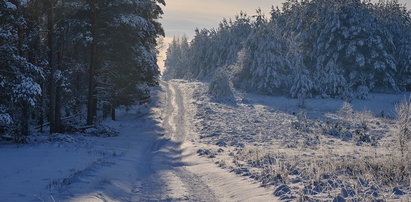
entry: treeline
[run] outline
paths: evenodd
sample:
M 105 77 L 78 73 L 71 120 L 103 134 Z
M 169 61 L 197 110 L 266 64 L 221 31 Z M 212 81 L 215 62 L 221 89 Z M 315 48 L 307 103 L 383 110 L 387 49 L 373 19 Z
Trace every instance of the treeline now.
M 165 5 L 164 0 L 0 0 L 0 137 L 10 135 L 17 141 L 22 142 L 32 129 L 42 130 L 48 130 L 52 133 L 66 132 L 80 126 L 94 127 L 98 116 L 111 116 L 115 120 L 115 109 L 122 105 L 130 105 L 149 96 L 149 86 L 157 84 L 159 72 L 156 62 L 156 38 L 165 33 L 157 20 L 162 14 L 161 4 Z
M 185 37 L 179 39 L 175 38 L 167 51 L 166 70 L 164 74 L 165 79 L 179 78 L 205 80 L 212 78 L 216 74 L 228 71 L 236 87 L 247 91 L 273 95 L 286 95 L 297 98 L 303 98 L 315 96 L 322 97 L 335 97 L 347 99 L 358 98 L 366 98 L 369 92 L 373 91 L 396 92 L 411 90 L 411 19 L 409 11 L 395 0 L 383 1 L 374 4 L 369 1 L 351 0 L 288 0 L 283 5 L 281 9 L 273 7 L 270 18 L 265 17 L 258 9 L 256 15 L 250 16 L 242 13 L 233 20 L 223 20 L 217 29 L 210 29 L 196 30 L 194 39 L 189 43 Z

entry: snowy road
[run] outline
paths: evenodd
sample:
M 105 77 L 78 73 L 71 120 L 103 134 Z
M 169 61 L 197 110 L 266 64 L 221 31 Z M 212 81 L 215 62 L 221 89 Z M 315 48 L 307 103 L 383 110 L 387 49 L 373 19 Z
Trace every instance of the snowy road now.
M 181 91 L 177 88 L 171 84 L 165 82 L 161 82 L 162 89 L 166 89 L 166 94 L 165 98 L 166 100 L 164 110 L 168 111 L 165 115 L 164 124 L 163 123 L 167 135 L 172 141 L 182 143 L 185 141 L 186 129 L 185 125 L 184 112 L 184 107 L 182 95 Z M 201 178 L 184 168 L 185 166 L 177 167 L 173 168 L 171 174 L 179 178 L 183 184 L 182 188 L 187 193 L 184 193 L 186 199 L 197 201 L 217 201 L 217 200 L 214 194 L 207 185 L 203 182 Z
M 184 166 L 174 168 L 173 172 L 181 181 L 186 192 L 184 195 L 187 200 L 194 201 L 271 201 L 275 200 L 270 191 L 264 188 L 260 188 L 258 184 L 248 179 L 241 178 L 218 167 L 213 163 L 207 160 L 201 158 L 196 155 L 196 145 L 187 139 L 187 135 L 190 131 L 189 123 L 187 123 L 186 118 L 189 112 L 185 108 L 185 102 L 182 90 L 178 88 L 178 84 L 173 82 L 161 82 L 162 89 L 166 89 L 165 104 L 163 108 L 166 112 L 163 124 L 167 132 L 169 138 L 174 142 L 183 143 L 180 147 L 182 151 L 181 161 Z
M 149 201 L 153 200 L 166 201 L 218 201 L 214 193 L 202 180 L 199 176 L 185 169 L 188 165 L 183 160 L 183 153 L 182 144 L 185 138 L 184 113 L 183 101 L 178 89 L 166 83 L 162 83 L 166 99 L 163 106 L 159 106 L 158 111 L 154 109 L 150 119 L 133 123 L 133 117 L 130 115 L 120 116 L 119 125 L 115 126 L 121 130 L 118 138 L 118 142 L 114 141 L 109 143 L 109 147 L 120 148 L 126 148 L 125 153 L 119 158 L 115 158 L 109 162 L 107 166 L 102 166 L 98 169 L 85 174 L 78 179 L 77 182 L 64 187 L 60 194 L 63 200 L 72 201 Z M 155 117 L 164 116 L 162 123 Z M 82 193 L 86 190 L 90 193 Z
M 161 87 L 154 99 L 153 106 L 145 116 L 133 109 L 128 112 L 120 112 L 117 121 L 106 123 L 119 130 L 119 136 L 107 138 L 95 137 L 84 137 L 80 140 L 67 141 L 44 143 L 19 147 L 0 147 L 0 161 L 9 163 L 0 167 L 0 201 L 174 201 L 275 201 L 271 190 L 261 188 L 258 184 L 247 178 L 243 178 L 218 167 L 209 159 L 203 158 L 196 155 L 198 144 L 186 135 L 193 134 L 186 120 L 190 112 L 185 108 L 186 96 L 178 86 L 178 82 L 161 82 Z

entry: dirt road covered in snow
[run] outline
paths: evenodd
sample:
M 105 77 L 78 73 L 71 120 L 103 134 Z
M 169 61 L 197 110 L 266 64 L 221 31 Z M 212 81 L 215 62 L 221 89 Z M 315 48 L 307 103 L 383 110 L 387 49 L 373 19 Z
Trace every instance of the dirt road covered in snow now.
M 181 159 L 183 166 L 174 168 L 173 172 L 183 183 L 186 193 L 186 199 L 196 201 L 273 201 L 274 198 L 269 190 L 259 187 L 259 184 L 248 179 L 239 177 L 220 168 L 210 161 L 199 157 L 195 154 L 197 146 L 195 141 L 189 141 L 197 138 L 189 137 L 185 137 L 189 134 L 193 135 L 193 131 L 191 131 L 186 119 L 189 113 L 185 108 L 185 102 L 182 90 L 176 85 L 171 82 L 169 83 L 161 82 L 162 89 L 166 89 L 164 108 L 166 110 L 165 117 L 163 124 L 169 138 L 174 142 L 182 143 L 181 148 L 182 150 Z
M 184 101 L 182 92 L 177 86 L 171 83 L 161 82 L 161 89 L 158 95 L 158 105 L 152 108 L 150 119 L 134 123 L 132 115 L 123 115 L 115 127 L 120 128 L 119 142 L 109 143 L 120 148 L 127 148 L 123 156 L 112 161 L 111 165 L 102 167 L 89 173 L 84 179 L 69 185 L 62 192 L 62 198 L 71 201 L 91 200 L 100 201 L 149 201 L 153 200 L 168 201 L 260 201 L 274 200 L 270 191 L 262 188 L 247 179 L 243 179 L 218 167 L 209 160 L 198 157 L 196 153 L 195 143 L 186 142 L 186 135 L 189 129 L 185 120 L 186 112 L 184 108 Z M 83 193 L 85 189 L 93 192 Z
M 16 148 L 12 146 L 0 147 L 0 161 L 10 163 L 0 166 L 0 201 L 175 201 L 275 201 L 272 191 L 262 188 L 256 183 L 247 178 L 243 178 L 220 168 L 209 159 L 197 156 L 196 152 L 199 148 L 187 121 L 188 112 L 185 108 L 184 92 L 174 83 L 162 82 L 153 98 L 150 108 L 142 108 L 119 111 L 118 120 L 106 123 L 119 131 L 119 136 L 106 138 L 70 135 L 63 135 L 61 140 L 40 143 Z

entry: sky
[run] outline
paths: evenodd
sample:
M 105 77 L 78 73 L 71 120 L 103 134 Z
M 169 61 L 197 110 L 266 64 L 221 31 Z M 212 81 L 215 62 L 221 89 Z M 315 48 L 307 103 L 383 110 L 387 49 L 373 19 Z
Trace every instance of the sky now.
M 255 10 L 259 8 L 267 15 L 269 15 L 272 5 L 281 7 L 281 4 L 286 0 L 166 0 L 167 5 L 163 7 L 164 13 L 163 18 L 159 21 L 162 23 L 165 30 L 166 37 L 164 39 L 165 46 L 160 51 L 158 62 L 161 70 L 164 69 L 165 51 L 167 44 L 171 42 L 174 36 L 180 37 L 185 34 L 189 40 L 193 37 L 195 28 L 208 28 L 217 27 L 220 21 L 224 18 L 232 18 L 241 11 L 245 11 L 247 14 L 251 15 L 255 14 Z M 411 8 L 411 0 L 399 0 L 400 3 L 406 4 L 408 8 Z

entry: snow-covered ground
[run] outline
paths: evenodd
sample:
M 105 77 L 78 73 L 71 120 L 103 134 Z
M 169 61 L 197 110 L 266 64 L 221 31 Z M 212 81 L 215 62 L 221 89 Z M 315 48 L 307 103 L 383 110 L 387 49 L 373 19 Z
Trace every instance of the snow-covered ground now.
M 118 131 L 118 135 L 113 137 L 89 136 L 78 134 L 31 137 L 31 144 L 21 145 L 0 144 L 0 162 L 4 162 L 0 167 L 0 201 L 183 201 L 251 201 L 356 199 L 409 200 L 411 195 L 410 154 L 401 159 L 394 130 L 394 105 L 407 95 L 372 94 L 368 100 L 353 100 L 352 109 L 347 105 L 342 111 L 343 101 L 331 99 L 308 99 L 304 109 L 298 108 L 298 101 L 282 97 L 264 96 L 234 92 L 230 97 L 215 97 L 209 94 L 208 83 L 176 81 L 164 82 L 153 92 L 153 101 L 147 106 L 119 110 L 118 121 L 105 121 L 104 124 Z
M 0 201 L 154 201 L 179 201 L 183 200 L 196 201 L 272 201 L 276 199 L 273 195 L 271 189 L 261 187 L 259 183 L 249 178 L 244 178 L 219 167 L 210 159 L 199 157 L 196 153 L 201 144 L 195 141 L 190 121 L 191 111 L 186 108 L 188 94 L 178 87 L 178 83 L 162 83 L 160 88 L 154 91 L 153 100 L 148 108 L 141 107 L 121 110 L 118 116 L 118 121 L 107 121 L 103 123 L 119 131 L 118 136 L 112 137 L 98 137 L 75 134 L 71 135 L 39 136 L 32 138 L 32 144 L 24 145 L 12 145 L 4 143 L 0 144 L 0 178 Z
M 401 157 L 395 132 L 394 106 L 410 94 L 393 95 L 387 94 L 371 94 L 368 100 L 353 100 L 350 106 L 343 107 L 343 101 L 332 99 L 306 99 L 304 109 L 299 108 L 297 100 L 284 97 L 264 96 L 234 92 L 234 97 L 217 97 L 210 95 L 207 83 L 176 80 L 171 82 L 184 92 L 186 103 L 187 122 L 190 129 L 190 140 L 199 145 L 198 154 L 212 160 L 221 167 L 239 175 L 251 178 L 272 189 L 277 199 L 290 200 L 378 200 L 411 200 L 411 163 L 409 149 L 405 157 Z

